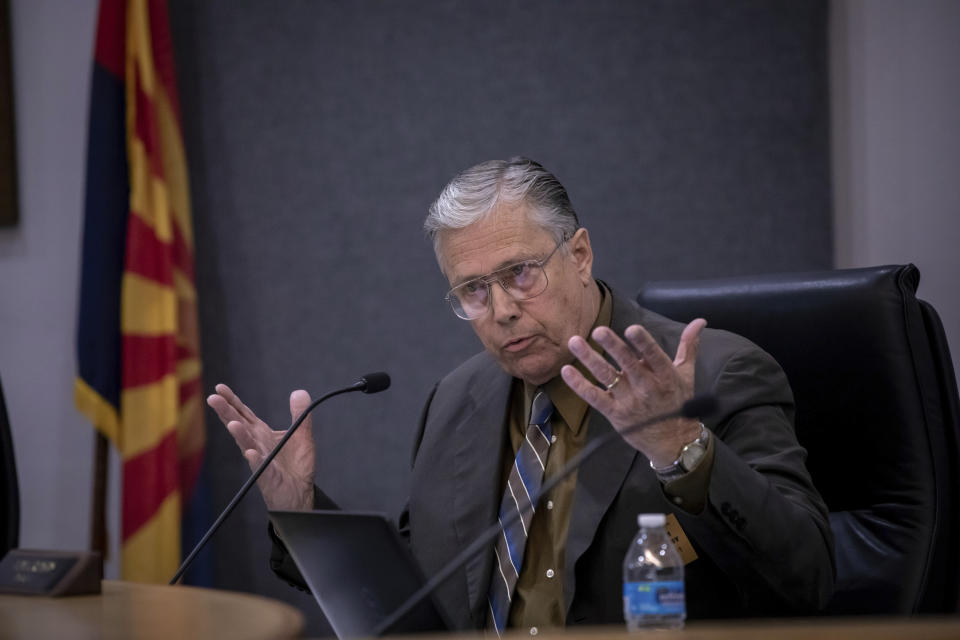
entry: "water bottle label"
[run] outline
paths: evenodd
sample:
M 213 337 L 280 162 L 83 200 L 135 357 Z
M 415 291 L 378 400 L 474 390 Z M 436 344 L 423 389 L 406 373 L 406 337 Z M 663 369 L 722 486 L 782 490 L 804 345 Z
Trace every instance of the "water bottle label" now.
M 656 581 L 652 582 L 627 582 L 622 585 L 626 615 L 662 615 L 681 614 L 685 613 L 685 594 L 683 581 Z

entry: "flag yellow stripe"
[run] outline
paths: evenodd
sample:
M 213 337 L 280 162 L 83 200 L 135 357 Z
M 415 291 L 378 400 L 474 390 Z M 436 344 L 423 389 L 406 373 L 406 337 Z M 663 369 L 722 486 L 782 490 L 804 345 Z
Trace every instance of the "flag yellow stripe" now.
M 124 334 L 157 335 L 175 334 L 177 329 L 177 310 L 176 293 L 172 287 L 160 284 L 134 273 L 127 272 L 123 274 L 122 289 L 121 330 Z
M 194 244 L 189 195 L 189 183 L 186 158 L 181 131 L 168 97 L 162 85 L 158 85 L 155 103 L 155 112 L 157 116 L 159 140 L 163 151 L 163 169 L 173 222 L 180 231 L 185 244 L 192 253 Z
M 137 64 L 137 69 L 144 92 L 152 98 L 154 94 L 157 83 L 155 75 L 155 66 L 152 54 L 151 33 L 146 0 L 128 0 L 127 7 L 127 64 Z M 133 78 L 128 75 L 127 79 L 128 85 L 132 84 Z
M 196 303 L 197 298 L 194 284 L 178 269 L 174 268 L 173 275 L 174 288 L 179 299 Z
M 131 135 L 128 146 L 130 158 L 130 203 L 131 213 L 138 216 L 145 224 L 153 230 L 159 240 L 168 244 L 172 242 L 172 231 L 168 188 L 164 181 L 151 172 L 149 162 L 142 140 Z
M 121 444 L 118 447 L 124 460 L 156 447 L 162 439 L 178 425 L 179 382 L 175 374 L 169 374 L 156 382 L 149 384 L 121 390 L 121 416 L 124 424 L 131 427 L 124 430 Z
M 195 380 L 200 376 L 202 370 L 201 361 L 197 358 L 185 358 L 177 362 L 176 367 L 176 373 L 180 382 L 187 382 Z
M 82 379 L 78 377 L 75 381 L 74 390 L 74 398 L 75 404 L 79 411 L 89 419 L 97 429 L 107 438 L 116 443 L 119 431 L 119 422 L 116 409 Z
M 122 550 L 122 573 L 125 580 L 139 582 L 167 583 L 179 566 L 181 553 L 180 538 L 180 494 L 175 492 L 165 499 L 153 517 L 126 541 Z

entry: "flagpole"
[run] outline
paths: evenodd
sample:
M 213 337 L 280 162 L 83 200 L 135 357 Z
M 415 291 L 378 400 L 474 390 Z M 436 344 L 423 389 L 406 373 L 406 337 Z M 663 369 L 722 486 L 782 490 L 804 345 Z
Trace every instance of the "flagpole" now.
M 109 440 L 99 431 L 95 429 L 94 436 L 95 450 L 91 505 L 90 550 L 100 553 L 101 562 L 105 561 L 107 557 L 108 540 L 106 528 L 106 497 L 108 474 Z

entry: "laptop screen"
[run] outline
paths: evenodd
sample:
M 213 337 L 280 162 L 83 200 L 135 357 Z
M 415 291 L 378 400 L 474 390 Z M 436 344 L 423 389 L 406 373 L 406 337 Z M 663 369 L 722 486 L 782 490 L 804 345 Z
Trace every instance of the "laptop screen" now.
M 381 622 L 407 600 L 425 582 L 421 571 L 393 524 L 382 514 L 339 511 L 270 511 L 270 517 L 326 618 L 339 638 L 370 636 Z M 428 598 L 392 627 L 387 633 L 419 633 L 431 631 L 444 631 L 450 628 L 439 608 Z

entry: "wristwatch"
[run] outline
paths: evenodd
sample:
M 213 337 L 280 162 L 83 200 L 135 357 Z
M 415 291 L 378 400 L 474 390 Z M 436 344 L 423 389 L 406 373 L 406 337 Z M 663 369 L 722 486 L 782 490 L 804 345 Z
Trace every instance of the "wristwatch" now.
M 650 466 L 657 475 L 661 482 L 666 483 L 681 477 L 690 471 L 696 466 L 706 453 L 710 435 L 709 431 L 701 421 L 699 436 L 693 441 L 683 447 L 677 459 L 671 464 L 658 468 L 650 460 Z

